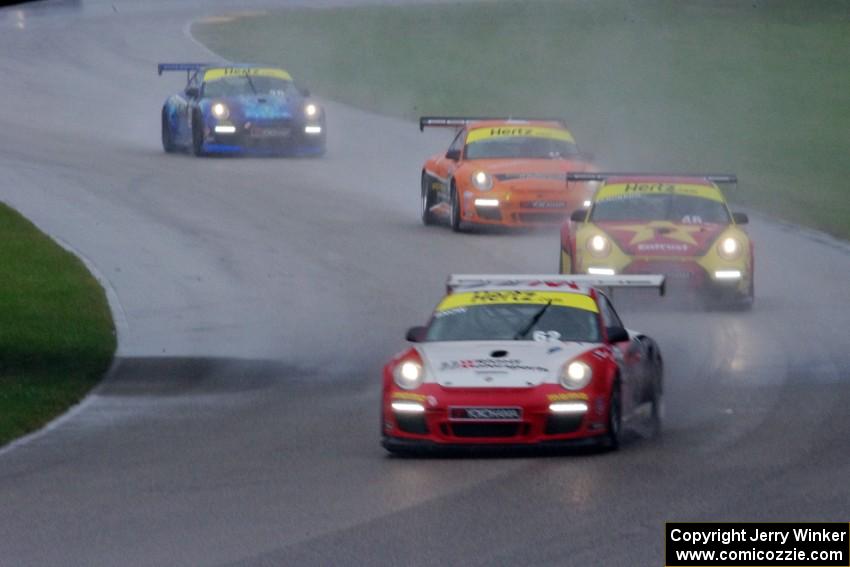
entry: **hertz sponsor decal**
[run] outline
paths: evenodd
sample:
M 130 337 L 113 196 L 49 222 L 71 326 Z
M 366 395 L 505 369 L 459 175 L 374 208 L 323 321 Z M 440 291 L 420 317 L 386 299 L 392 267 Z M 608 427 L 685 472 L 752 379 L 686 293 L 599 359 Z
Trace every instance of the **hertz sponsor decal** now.
M 534 137 L 561 140 L 574 143 L 574 139 L 570 132 L 564 129 L 534 126 L 526 126 L 506 125 L 504 126 L 488 127 L 472 129 L 467 136 L 466 144 L 488 139 L 507 137 Z
M 550 303 L 554 306 L 570 307 L 595 312 L 599 312 L 595 301 L 587 295 L 569 292 L 551 291 L 507 290 L 496 290 L 494 291 L 483 291 L 452 293 L 444 298 L 437 308 L 438 313 L 447 311 L 461 307 L 492 304 L 533 304 L 544 305 Z
M 292 80 L 291 74 L 281 69 L 271 68 L 252 68 L 230 67 L 223 68 L 214 68 L 206 70 L 203 77 L 203 81 L 212 81 L 233 76 L 259 76 L 272 77 L 287 80 Z
M 674 194 L 692 196 L 723 202 L 724 198 L 717 187 L 707 185 L 662 183 L 615 183 L 602 186 L 595 197 L 597 201 L 638 197 L 648 194 Z

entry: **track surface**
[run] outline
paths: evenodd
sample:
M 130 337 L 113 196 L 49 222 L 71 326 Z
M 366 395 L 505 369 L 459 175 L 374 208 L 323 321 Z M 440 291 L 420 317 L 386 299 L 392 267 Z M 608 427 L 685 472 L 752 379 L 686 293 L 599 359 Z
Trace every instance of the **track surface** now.
M 401 347 L 404 328 L 424 320 L 449 272 L 541 272 L 555 268 L 557 240 L 555 233 L 457 235 L 418 224 L 418 172 L 423 157 L 444 145 L 444 135 L 420 135 L 414 125 L 329 104 L 330 154 L 323 160 L 197 159 L 160 152 L 157 113 L 166 94 L 181 86 L 179 77 L 156 78 L 156 61 L 211 58 L 182 31 L 191 18 L 227 11 L 227 2 L 83 2 L 81 7 L 43 6 L 0 10 L 0 197 L 90 260 L 118 295 L 121 358 L 111 378 L 79 408 L 48 431 L 0 452 L 0 565 L 115 565 L 446 564 L 659 565 L 662 561 L 662 523 L 667 520 L 848 520 L 850 467 L 850 253 L 845 245 L 794 228 L 757 220 L 750 229 L 757 243 L 757 307 L 749 315 L 665 308 L 626 310 L 627 322 L 656 336 L 666 356 L 668 417 L 662 439 L 635 439 L 616 454 L 548 457 L 404 460 L 387 457 L 378 445 L 378 369 L 385 358 Z

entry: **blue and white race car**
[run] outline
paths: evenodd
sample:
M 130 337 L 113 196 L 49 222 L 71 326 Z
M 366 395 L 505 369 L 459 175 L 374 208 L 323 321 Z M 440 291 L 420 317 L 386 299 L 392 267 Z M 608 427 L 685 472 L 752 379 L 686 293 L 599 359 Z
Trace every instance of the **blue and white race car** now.
M 279 154 L 305 156 L 324 155 L 326 140 L 325 112 L 320 105 L 310 100 L 308 91 L 297 87 L 289 73 L 279 68 L 254 65 L 225 65 L 198 63 L 160 63 L 158 67 L 158 74 L 168 71 L 186 71 L 187 85 L 183 91 L 169 97 L 162 107 L 162 144 L 166 153 L 185 149 L 196 155 L 219 153 Z

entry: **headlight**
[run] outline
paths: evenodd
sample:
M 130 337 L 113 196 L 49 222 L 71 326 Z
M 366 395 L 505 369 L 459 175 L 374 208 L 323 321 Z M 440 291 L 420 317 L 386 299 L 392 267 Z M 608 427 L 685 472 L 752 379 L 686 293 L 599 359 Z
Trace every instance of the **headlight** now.
M 738 240 L 732 237 L 726 237 L 719 242 L 717 248 L 718 254 L 724 259 L 729 260 L 733 260 L 741 255 L 742 247 Z
M 314 103 L 310 103 L 305 106 L 305 114 L 309 117 L 315 117 L 318 113 L 319 110 L 317 105 L 313 104 Z
M 481 191 L 486 191 L 490 190 L 493 186 L 493 181 L 492 176 L 483 171 L 476 171 L 472 176 L 472 183 L 475 188 Z
M 580 361 L 572 361 L 564 366 L 561 371 L 560 382 L 563 387 L 570 390 L 578 390 L 587 386 L 592 378 L 592 371 L 589 365 Z
M 587 247 L 593 256 L 598 257 L 605 257 L 611 252 L 611 243 L 608 238 L 600 234 L 596 234 L 587 240 Z
M 400 363 L 394 368 L 393 373 L 395 383 L 400 387 L 404 389 L 410 390 L 418 388 L 424 382 L 424 370 L 421 364 L 415 361 L 409 360 L 405 360 Z
M 229 115 L 229 110 L 225 104 L 221 103 L 214 103 L 211 109 L 214 116 L 219 119 L 226 119 Z

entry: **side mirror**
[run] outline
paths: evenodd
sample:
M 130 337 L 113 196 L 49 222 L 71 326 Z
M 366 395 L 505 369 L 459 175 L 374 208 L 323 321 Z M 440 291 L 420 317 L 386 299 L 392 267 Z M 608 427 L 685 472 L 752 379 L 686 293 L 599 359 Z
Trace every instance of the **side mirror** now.
M 733 212 L 732 215 L 733 221 L 737 224 L 741 225 L 744 224 L 748 224 L 749 220 L 748 221 L 748 216 L 746 213 L 738 212 Z
M 577 209 L 572 212 L 570 216 L 570 221 L 577 222 L 581 223 L 585 222 L 588 213 L 588 209 L 581 208 L 583 209 Z
M 191 86 L 193 87 L 188 87 L 185 89 L 185 93 L 187 97 L 191 99 L 195 99 L 199 97 L 199 88 L 197 87 Z
M 445 155 L 445 158 L 454 161 L 458 161 L 460 158 L 460 150 L 452 149 L 454 150 L 448 150 Z
M 615 343 L 628 341 L 630 338 L 628 332 L 625 328 L 621 327 L 606 327 L 606 333 L 608 337 L 608 341 L 611 343 Z
M 409 328 L 406 334 L 406 341 L 417 343 L 418 342 L 424 342 L 427 332 L 427 327 L 421 326 L 416 326 Z

